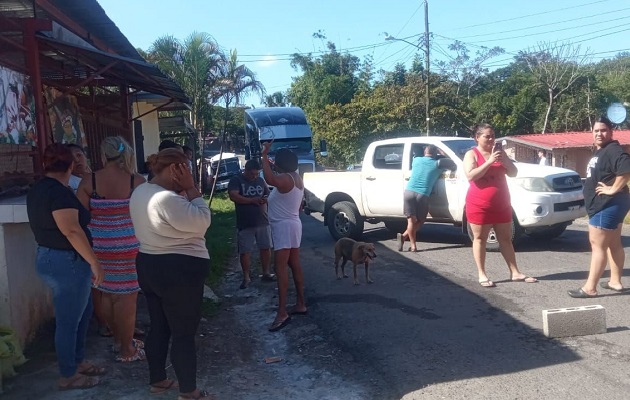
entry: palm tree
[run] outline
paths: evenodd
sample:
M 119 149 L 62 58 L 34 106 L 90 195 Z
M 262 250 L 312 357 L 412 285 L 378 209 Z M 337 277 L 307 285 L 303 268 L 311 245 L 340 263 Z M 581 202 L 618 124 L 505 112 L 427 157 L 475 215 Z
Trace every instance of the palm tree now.
M 227 129 L 227 123 L 229 119 L 229 108 L 232 103 L 238 105 L 244 95 L 251 93 L 257 93 L 261 99 L 261 103 L 265 93 L 265 89 L 262 83 L 256 79 L 256 75 L 252 70 L 238 62 L 237 50 L 231 50 L 229 57 L 219 66 L 214 95 L 215 100 L 223 100 L 225 105 L 224 122 L 218 165 L 220 165 L 223 153 L 223 147 L 226 141 Z M 210 196 L 210 203 L 212 200 L 216 185 L 215 179 Z
M 227 128 L 227 122 L 229 118 L 229 108 L 232 104 L 239 105 L 244 95 L 252 93 L 259 95 L 262 101 L 265 94 L 264 84 L 256 79 L 256 74 L 250 69 L 241 63 L 239 66 L 237 51 L 231 49 L 229 57 L 219 67 L 216 83 L 215 98 L 223 100 L 225 107 L 223 138 L 224 141 Z
M 191 122 L 194 128 L 201 134 L 204 130 L 204 117 L 209 111 L 217 75 L 221 65 L 225 63 L 225 58 L 215 40 L 207 33 L 194 32 L 183 41 L 181 41 L 170 35 L 160 37 L 151 46 L 147 55 L 147 60 L 155 64 L 166 74 L 178 83 L 191 100 Z

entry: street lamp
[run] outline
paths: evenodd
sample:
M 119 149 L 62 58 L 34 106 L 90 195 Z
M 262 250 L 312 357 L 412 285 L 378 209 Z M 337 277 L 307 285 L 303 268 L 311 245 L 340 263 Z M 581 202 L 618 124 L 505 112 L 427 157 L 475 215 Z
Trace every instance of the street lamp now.
M 390 41 L 400 41 L 415 47 L 419 50 L 423 50 L 425 54 L 425 67 L 426 71 L 425 88 L 425 105 L 426 127 L 426 136 L 430 136 L 430 93 L 429 74 L 430 70 L 429 63 L 429 53 L 428 32 L 426 35 L 424 50 L 420 45 L 416 44 L 404 39 L 396 38 L 390 35 L 386 34 L 385 40 Z

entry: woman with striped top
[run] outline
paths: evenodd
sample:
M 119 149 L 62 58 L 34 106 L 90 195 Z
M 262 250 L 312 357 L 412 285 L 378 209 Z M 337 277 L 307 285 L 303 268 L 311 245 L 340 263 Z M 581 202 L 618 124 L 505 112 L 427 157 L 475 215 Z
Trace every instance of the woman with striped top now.
M 105 274 L 104 281 L 98 288 L 101 293 L 102 310 L 114 337 L 114 347 L 119 353 L 115 360 L 122 362 L 131 362 L 145 359 L 144 346 L 142 342 L 133 338 L 136 318 L 136 305 L 139 288 L 135 261 L 139 246 L 134 230 L 129 211 L 129 199 L 135 187 L 145 182 L 144 178 L 135 172 L 135 160 L 133 148 L 121 137 L 108 137 L 101 143 L 101 156 L 104 167 L 92 175 L 92 179 L 85 179 L 81 182 L 77 195 L 84 206 L 90 210 L 92 219 L 89 228 L 94 240 L 94 251 L 104 269 Z

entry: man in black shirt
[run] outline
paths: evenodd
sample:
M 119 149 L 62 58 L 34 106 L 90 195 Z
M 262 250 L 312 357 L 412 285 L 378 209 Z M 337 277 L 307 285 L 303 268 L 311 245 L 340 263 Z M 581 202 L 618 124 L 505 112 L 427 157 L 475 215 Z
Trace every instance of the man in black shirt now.
M 271 233 L 267 213 L 267 198 L 270 191 L 264 180 L 259 176 L 260 166 L 256 160 L 248 160 L 244 172 L 232 178 L 228 185 L 228 192 L 231 200 L 235 203 L 238 234 L 238 248 L 240 256 L 240 261 L 243 272 L 243 282 L 239 288 L 243 289 L 247 288 L 251 280 L 250 275 L 251 258 L 250 253 L 258 247 L 262 266 L 262 281 L 274 281 L 275 276 L 270 273 L 271 244 Z

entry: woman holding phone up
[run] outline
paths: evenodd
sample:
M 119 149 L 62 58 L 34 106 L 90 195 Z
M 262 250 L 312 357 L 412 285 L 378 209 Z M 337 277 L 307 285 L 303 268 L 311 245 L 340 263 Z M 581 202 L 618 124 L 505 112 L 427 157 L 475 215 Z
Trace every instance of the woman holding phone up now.
M 470 185 L 466 198 L 466 217 L 473 233 L 473 254 L 478 271 L 479 284 L 484 287 L 496 287 L 495 283 L 488 278 L 485 268 L 486 248 L 486 242 L 491 229 L 495 231 L 501 253 L 507 264 L 510 271 L 512 281 L 518 282 L 535 283 L 537 279 L 522 274 L 517 267 L 515 253 L 511 240 L 512 232 L 512 213 L 509 189 L 507 185 L 506 175 L 512 177 L 516 176 L 517 168 L 504 152 L 500 143 L 495 140 L 494 128 L 488 124 L 477 124 L 473 129 L 473 136 L 478 145 L 468 151 L 464 158 L 465 173 Z

